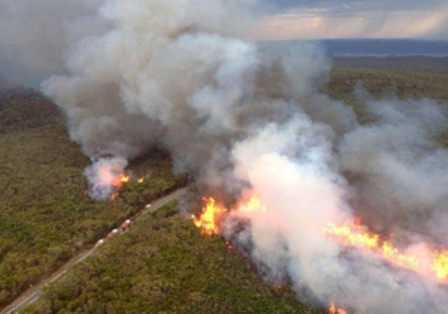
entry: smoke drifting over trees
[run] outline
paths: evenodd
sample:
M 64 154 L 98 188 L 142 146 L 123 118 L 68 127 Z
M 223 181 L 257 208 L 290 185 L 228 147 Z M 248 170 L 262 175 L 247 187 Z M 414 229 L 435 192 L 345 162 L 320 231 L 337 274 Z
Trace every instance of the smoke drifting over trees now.
M 291 44 L 261 43 L 250 40 L 251 29 L 256 26 L 256 5 L 253 1 L 195 0 L 104 0 L 100 1 L 68 1 L 63 5 L 58 1 L 12 1 L 2 5 L 12 13 L 1 24 L 1 70 L 6 60 L 36 74 L 36 79 L 57 73 L 43 81 L 42 90 L 66 113 L 71 139 L 79 143 L 84 153 L 95 160 L 105 154 L 120 158 L 122 165 L 156 144 L 172 152 L 176 172 L 187 172 L 195 176 L 202 191 L 230 204 L 246 191 L 256 195 L 268 207 L 268 216 L 252 218 L 249 229 L 235 235 L 231 225 L 226 226 L 225 235 L 252 246 L 251 256 L 268 277 L 278 281 L 289 279 L 297 292 L 323 304 L 335 302 L 357 313 L 442 313 L 448 305 L 445 288 L 432 281 L 393 267 L 367 254 L 347 250 L 325 237 L 321 230 L 326 224 L 360 216 L 377 231 L 403 234 L 405 247 L 416 245 L 448 245 L 445 228 L 448 217 L 447 151 L 433 139 L 446 131 L 447 114 L 443 106 L 433 101 L 365 100 L 373 122 L 366 125 L 359 124 L 351 108 L 318 92 L 326 81 L 331 64 L 319 47 L 309 43 Z M 18 35 L 22 29 L 25 37 L 14 46 L 24 53 L 19 56 L 11 53 L 13 28 Z M 26 18 L 37 12 L 50 15 L 44 24 Z M 86 173 L 93 181 L 96 177 L 93 166 Z

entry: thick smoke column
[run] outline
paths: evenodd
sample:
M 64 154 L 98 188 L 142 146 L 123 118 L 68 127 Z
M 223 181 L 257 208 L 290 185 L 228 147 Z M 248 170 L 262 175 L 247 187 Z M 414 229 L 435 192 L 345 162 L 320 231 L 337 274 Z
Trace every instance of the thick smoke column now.
M 254 1 L 202 0 L 102 0 L 90 6 L 89 25 L 100 25 L 93 32 L 77 19 L 70 22 L 71 45 L 65 52 L 65 75 L 52 76 L 42 84 L 43 91 L 63 109 L 68 119 L 70 136 L 96 164 L 86 170 L 87 177 L 99 181 L 97 165 L 118 160 L 123 169 L 127 161 L 155 144 L 169 149 L 175 162 L 175 171 L 187 172 L 195 176 L 202 191 L 230 205 L 247 192 L 256 195 L 269 208 L 265 216 L 250 216 L 249 227 L 237 233 L 231 221 L 225 224 L 224 234 L 249 250 L 252 259 L 267 278 L 279 282 L 290 280 L 299 295 L 322 304 L 335 302 L 357 313 L 442 313 L 448 306 L 445 288 L 408 271 L 399 270 L 367 254 L 348 250 L 327 238 L 321 231 L 328 222 L 340 222 L 358 215 L 377 231 L 405 234 L 403 241 L 406 246 L 422 244 L 447 245 L 445 225 L 447 220 L 448 174 L 447 152 L 434 139 L 444 131 L 447 115 L 439 105 L 428 100 L 406 102 L 395 100 L 367 103 L 373 123 L 361 127 L 350 108 L 318 92 L 326 81 L 330 65 L 318 47 L 308 43 L 282 44 L 250 41 L 250 30 L 257 20 L 248 13 L 256 9 Z

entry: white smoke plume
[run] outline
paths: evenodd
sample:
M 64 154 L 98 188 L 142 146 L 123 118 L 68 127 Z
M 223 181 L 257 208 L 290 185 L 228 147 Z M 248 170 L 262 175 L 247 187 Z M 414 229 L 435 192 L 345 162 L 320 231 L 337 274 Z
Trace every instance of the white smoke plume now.
M 126 159 L 114 157 L 115 158 L 103 158 L 93 161 L 92 165 L 85 169 L 84 173 L 90 183 L 87 189 L 88 194 L 95 200 L 108 200 L 117 192 L 122 183 L 121 178 L 128 163 Z
M 266 214 L 246 216 L 250 224 L 239 231 L 232 218 L 224 223 L 224 235 L 246 249 L 262 274 L 270 280 L 291 283 L 299 296 L 322 305 L 334 302 L 355 313 L 444 313 L 447 307 L 446 287 L 407 270 L 394 267 L 371 255 L 348 249 L 325 237 L 322 230 L 329 222 L 341 222 L 359 215 L 374 231 L 403 234 L 406 247 L 422 245 L 448 245 L 446 234 L 448 183 L 447 151 L 435 139 L 446 131 L 446 113 L 439 104 L 431 101 L 369 101 L 371 122 L 360 126 L 352 109 L 318 92 L 328 77 L 330 63 L 319 48 L 309 43 L 284 44 L 255 42 L 250 39 L 251 30 L 256 23 L 257 2 L 229 0 L 104 0 L 92 2 L 86 9 L 86 17 L 69 19 L 68 40 L 64 53 L 65 69 L 42 83 L 43 91 L 61 107 L 67 116 L 70 136 L 95 163 L 85 173 L 91 180 L 98 199 L 105 199 L 110 190 L 104 189 L 98 167 L 116 161 L 119 169 L 115 173 L 124 169 L 127 160 L 137 156 L 156 144 L 172 152 L 176 172 L 188 172 L 196 178 L 201 191 L 231 205 L 246 193 L 256 194 L 267 207 Z M 241 214 L 234 212 L 229 217 L 239 219 Z

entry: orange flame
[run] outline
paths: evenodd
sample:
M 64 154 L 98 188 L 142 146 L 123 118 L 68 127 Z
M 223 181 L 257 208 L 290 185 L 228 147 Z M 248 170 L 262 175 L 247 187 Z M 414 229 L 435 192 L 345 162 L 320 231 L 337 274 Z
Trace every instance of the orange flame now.
M 435 252 L 434 251 L 432 262 L 432 269 L 435 273 L 437 278 L 443 280 L 444 280 L 448 279 L 448 251 L 444 248 L 442 247 L 441 249 Z
M 130 179 L 130 176 L 123 174 L 121 174 L 120 179 L 121 183 L 128 183 Z
M 203 200 L 205 202 L 205 206 L 202 211 L 198 218 L 194 215 L 191 217 L 194 223 L 197 227 L 201 229 L 201 234 L 211 235 L 219 233 L 219 226 L 218 228 L 219 219 L 229 211 L 225 208 L 216 204 L 216 201 L 211 197 L 204 197 Z M 247 213 L 249 213 L 257 211 L 266 212 L 266 206 L 263 205 L 259 199 L 255 197 L 251 197 L 248 201 L 237 206 L 237 211 Z
M 274 292 L 278 293 L 281 292 L 281 291 L 283 287 L 282 285 L 274 285 L 273 288 Z
M 379 240 L 379 236 L 374 234 L 369 233 L 365 231 L 365 227 L 361 225 L 359 220 L 352 223 L 348 223 L 338 226 L 333 223 L 329 223 L 327 227 L 323 230 L 326 234 L 338 236 L 345 239 L 348 245 L 362 247 L 370 250 L 377 247 Z
M 443 247 L 439 250 L 432 252 L 423 252 L 419 255 L 403 253 L 393 245 L 391 241 L 377 234 L 371 233 L 367 231 L 366 227 L 361 225 L 359 219 L 351 223 L 345 223 L 340 226 L 330 223 L 323 230 L 327 235 L 337 240 L 341 243 L 348 246 L 366 249 L 371 252 L 379 255 L 385 260 L 395 265 L 405 268 L 410 269 L 422 274 L 430 274 L 440 280 L 444 281 L 448 280 L 448 251 Z
M 400 253 L 397 248 L 396 249 L 390 241 L 384 241 L 382 245 L 382 253 L 387 260 L 392 261 L 399 266 L 406 268 L 417 270 L 419 266 L 419 261 L 415 255 L 408 255 Z
M 330 303 L 329 311 L 328 309 L 329 313 L 330 314 L 347 314 L 347 313 L 344 309 L 340 308 L 336 308 L 336 306 L 332 303 L 331 305 Z
M 203 200 L 206 203 L 199 217 L 197 217 L 194 215 L 191 217 L 194 223 L 197 227 L 201 229 L 201 234 L 212 235 L 217 234 L 219 231 L 218 222 L 219 216 L 228 211 L 223 207 L 218 206 L 213 198 L 208 198 L 204 197 Z
M 118 191 L 124 184 L 129 182 L 131 178 L 130 176 L 125 174 L 122 174 L 112 182 L 111 185 L 114 186 L 117 192 L 113 193 L 110 197 L 109 199 L 112 201 L 116 199 L 119 195 L 119 193 Z
M 117 189 L 121 188 L 124 184 L 129 182 L 131 177 L 125 174 L 121 174 L 113 180 L 111 184 L 113 186 L 117 188 Z
M 238 211 L 243 212 L 250 213 L 248 212 L 253 212 L 257 211 L 266 212 L 267 210 L 266 206 L 263 204 L 262 204 L 261 200 L 253 196 L 244 204 L 242 204 L 238 207 Z
M 418 254 L 411 254 L 401 251 L 386 237 L 370 232 L 366 226 L 362 225 L 360 219 L 355 219 L 354 221 L 341 224 L 329 223 L 323 230 L 324 234 L 341 244 L 346 246 L 359 248 L 380 256 L 384 260 L 394 265 L 415 271 L 421 274 L 435 278 L 448 284 L 448 251 L 443 246 L 438 250 L 434 251 L 424 248 L 417 252 Z M 211 235 L 219 233 L 219 220 L 229 211 L 222 206 L 218 205 L 213 198 L 204 197 L 205 206 L 199 216 L 192 215 L 193 223 L 200 229 L 202 234 Z M 247 202 L 243 202 L 236 206 L 235 210 L 242 213 L 250 213 L 258 211 L 264 213 L 268 211 L 266 207 L 257 197 L 251 197 Z M 341 314 L 346 313 L 344 309 L 335 309 L 334 313 Z

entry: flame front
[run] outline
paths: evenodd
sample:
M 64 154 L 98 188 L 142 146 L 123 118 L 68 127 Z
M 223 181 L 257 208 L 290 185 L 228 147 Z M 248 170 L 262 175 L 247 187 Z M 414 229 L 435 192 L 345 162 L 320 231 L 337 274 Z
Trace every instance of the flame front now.
M 253 196 L 246 202 L 248 203 L 244 203 L 239 206 L 238 206 L 237 210 L 241 212 L 245 212 L 248 213 L 257 211 L 266 212 L 267 210 L 266 206 L 263 204 L 262 204 L 261 200 Z
M 379 242 L 379 236 L 374 234 L 369 233 L 365 231 L 365 227 L 361 225 L 359 220 L 354 220 L 356 221 L 352 223 L 348 223 L 338 226 L 333 223 L 329 223 L 327 227 L 323 229 L 325 233 L 330 235 L 334 235 L 345 239 L 348 245 L 353 246 L 361 247 L 370 250 L 377 247 Z
M 394 246 L 392 242 L 386 238 L 368 231 L 364 225 L 363 227 L 358 219 L 353 222 L 345 223 L 339 226 L 333 223 L 329 223 L 327 227 L 323 229 L 324 233 L 340 243 L 349 246 L 364 249 L 368 251 L 381 256 L 386 261 L 397 266 L 413 270 L 421 274 L 431 276 L 443 281 L 448 281 L 448 252 L 443 246 L 440 250 L 432 251 L 422 251 L 417 255 L 404 253 Z
M 440 279 L 444 280 L 448 279 L 448 251 L 444 248 L 442 246 L 442 248 L 434 253 L 432 263 L 432 269 L 435 273 L 438 279 Z
M 340 308 L 336 308 L 336 307 L 333 303 L 331 304 L 330 305 L 330 306 L 328 310 L 329 314 L 347 314 L 347 313 L 344 309 Z
M 216 200 L 211 197 L 204 197 L 203 200 L 205 204 L 198 218 L 194 215 L 191 217 L 193 222 L 197 227 L 201 229 L 201 234 L 211 235 L 219 233 L 219 221 L 222 217 L 222 216 L 229 211 L 224 207 L 216 204 Z M 259 199 L 255 197 L 251 197 L 247 202 L 244 202 L 236 206 L 236 210 L 243 213 L 252 213 L 257 211 L 262 212 L 266 212 L 266 208 Z
M 192 217 L 193 222 L 197 227 L 201 229 L 201 234 L 212 235 L 219 233 L 218 221 L 219 223 L 219 216 L 228 211 L 223 207 L 217 206 L 216 201 L 212 198 L 203 197 L 205 204 L 199 217 L 196 217 L 194 214 Z
M 448 252 L 443 246 L 439 250 L 431 251 L 426 247 L 412 254 L 401 251 L 395 246 L 389 238 L 368 231 L 367 227 L 361 224 L 360 218 L 342 224 L 330 223 L 323 229 L 323 233 L 331 239 L 343 246 L 354 247 L 376 255 L 380 257 L 385 261 L 396 266 L 412 270 L 422 275 L 431 277 L 448 284 Z M 219 222 L 228 211 L 225 207 L 218 205 L 214 199 L 210 197 L 203 197 L 205 204 L 199 217 L 192 215 L 193 223 L 200 229 L 202 234 L 209 235 L 219 234 Z M 258 212 L 262 213 L 266 213 L 267 209 L 260 199 L 253 196 L 248 201 L 239 203 L 233 210 L 245 214 L 250 214 Z M 345 310 L 334 308 L 335 313 L 346 313 Z

